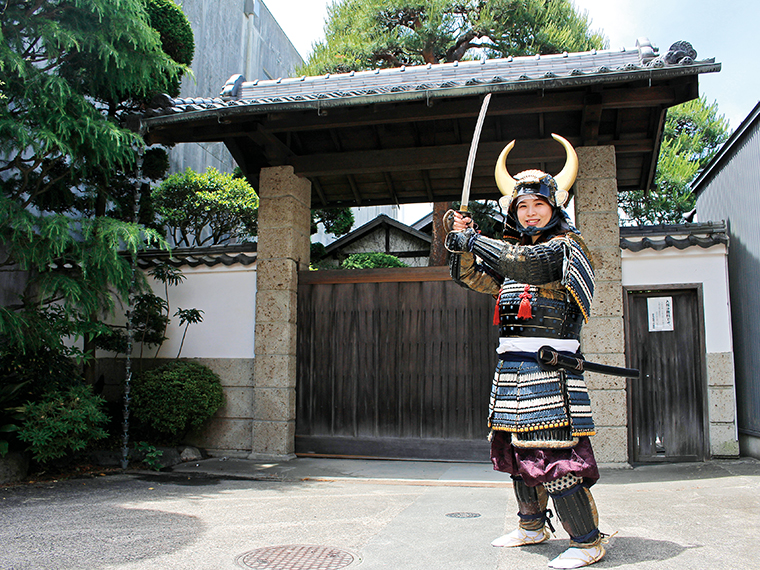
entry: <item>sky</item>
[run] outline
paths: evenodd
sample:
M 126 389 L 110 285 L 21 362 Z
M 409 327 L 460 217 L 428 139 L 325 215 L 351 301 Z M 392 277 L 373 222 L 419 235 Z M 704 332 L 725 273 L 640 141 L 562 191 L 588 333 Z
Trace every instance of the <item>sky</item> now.
M 760 3 L 756 0 L 725 0 L 718 2 L 695 0 L 688 2 L 653 0 L 574 0 L 575 7 L 588 12 L 593 30 L 601 30 L 609 40 L 610 49 L 634 48 L 638 37 L 648 37 L 663 55 L 672 43 L 681 40 L 689 41 L 697 52 L 697 59 L 713 58 L 723 66 L 719 73 L 703 74 L 699 75 L 700 93 L 705 95 L 709 103 L 717 101 L 720 113 L 727 118 L 732 129 L 737 128 L 760 100 L 760 76 L 753 38 L 757 34 L 760 21 Z M 313 43 L 324 39 L 323 27 L 327 14 L 327 6 L 333 0 L 262 0 L 304 59 L 308 58 Z

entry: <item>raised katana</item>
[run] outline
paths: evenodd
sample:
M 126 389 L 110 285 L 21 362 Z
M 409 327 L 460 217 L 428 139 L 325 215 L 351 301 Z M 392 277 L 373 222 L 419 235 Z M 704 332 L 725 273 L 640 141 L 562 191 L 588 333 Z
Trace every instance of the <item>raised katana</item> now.
M 484 97 L 478 117 L 470 148 L 466 167 L 460 207 L 460 212 L 467 212 L 468 208 L 470 192 L 475 160 L 484 121 L 491 96 L 490 92 Z
M 462 194 L 460 205 L 459 212 L 468 217 L 472 217 L 468 211 L 469 200 L 475 160 L 484 121 L 492 93 L 487 93 L 482 102 L 469 152 L 468 160 L 466 166 Z M 447 234 L 453 230 L 454 215 L 454 210 L 448 210 L 443 217 L 443 223 Z
M 548 346 L 543 346 L 537 352 L 537 358 L 539 366 L 545 370 L 553 371 L 561 369 L 580 374 L 586 371 L 636 379 L 640 379 L 640 371 L 635 369 L 611 366 L 587 361 L 577 357 L 562 354 Z

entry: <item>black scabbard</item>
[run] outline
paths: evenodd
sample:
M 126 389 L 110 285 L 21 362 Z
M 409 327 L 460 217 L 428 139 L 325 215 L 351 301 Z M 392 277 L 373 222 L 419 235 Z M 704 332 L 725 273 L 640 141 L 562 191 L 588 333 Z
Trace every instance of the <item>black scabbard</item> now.
M 640 378 L 640 371 L 635 369 L 611 366 L 591 362 L 575 357 L 562 354 L 548 346 L 543 346 L 537 352 L 537 360 L 542 369 L 552 371 L 561 369 L 580 374 L 586 371 L 636 379 Z

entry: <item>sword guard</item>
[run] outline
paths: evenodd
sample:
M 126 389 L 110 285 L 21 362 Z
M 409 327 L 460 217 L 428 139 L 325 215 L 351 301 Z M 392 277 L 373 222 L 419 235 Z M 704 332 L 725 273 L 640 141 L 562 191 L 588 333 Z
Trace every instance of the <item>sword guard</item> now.
M 447 234 L 453 231 L 454 217 L 454 213 L 456 212 L 460 214 L 466 218 L 472 218 L 471 212 L 464 210 L 456 210 L 450 209 L 443 215 L 443 224 L 446 235 Z

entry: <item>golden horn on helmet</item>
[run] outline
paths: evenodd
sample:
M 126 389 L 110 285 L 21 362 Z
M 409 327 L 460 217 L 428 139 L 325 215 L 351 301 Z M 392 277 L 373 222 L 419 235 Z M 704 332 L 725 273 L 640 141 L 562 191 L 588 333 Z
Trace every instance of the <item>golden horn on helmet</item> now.
M 497 185 L 502 195 L 507 196 L 511 199 L 515 187 L 516 181 L 509 173 L 506 166 L 506 157 L 515 145 L 515 140 L 513 140 L 503 149 L 497 161 L 495 169 L 495 177 Z
M 579 164 L 577 154 L 572 145 L 564 138 L 556 134 L 552 133 L 552 137 L 565 147 L 567 157 L 566 162 L 561 172 L 553 177 L 557 185 L 558 192 L 563 192 L 565 196 L 569 196 L 569 191 L 574 183 L 577 176 Z

